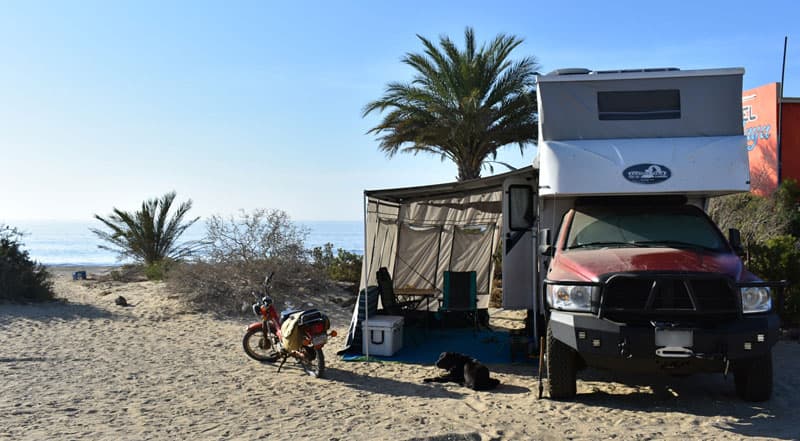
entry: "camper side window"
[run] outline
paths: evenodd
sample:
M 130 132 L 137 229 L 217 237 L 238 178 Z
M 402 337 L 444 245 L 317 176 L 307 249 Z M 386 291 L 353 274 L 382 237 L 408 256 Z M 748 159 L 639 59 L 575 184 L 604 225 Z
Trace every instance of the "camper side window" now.
M 527 230 L 531 229 L 534 224 L 533 199 L 532 187 L 524 185 L 513 185 L 509 187 L 509 228 L 514 231 Z
M 600 120 L 642 120 L 681 119 L 680 90 L 673 90 L 614 91 L 597 93 L 598 114 Z

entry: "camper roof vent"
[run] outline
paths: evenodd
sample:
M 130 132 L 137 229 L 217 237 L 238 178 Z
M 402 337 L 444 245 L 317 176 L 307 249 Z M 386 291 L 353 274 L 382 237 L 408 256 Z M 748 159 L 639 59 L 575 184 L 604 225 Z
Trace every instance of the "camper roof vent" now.
M 551 72 L 546 75 L 578 75 L 587 74 L 591 73 L 591 70 L 583 68 L 561 68 L 563 69 L 558 69 Z
M 584 68 L 564 68 L 555 70 L 548 73 L 547 76 L 587 75 L 585 74 L 593 75 L 613 74 L 632 73 L 642 73 L 665 72 L 673 72 L 680 71 L 680 68 L 670 67 L 660 67 L 658 68 L 621 69 L 615 70 L 602 70 L 594 71 Z
M 637 73 L 660 72 L 668 72 L 679 71 L 679 68 L 671 67 L 666 67 L 664 68 L 651 68 L 631 69 L 609 70 L 595 71 L 591 73 L 596 74 L 608 74 L 631 73 Z

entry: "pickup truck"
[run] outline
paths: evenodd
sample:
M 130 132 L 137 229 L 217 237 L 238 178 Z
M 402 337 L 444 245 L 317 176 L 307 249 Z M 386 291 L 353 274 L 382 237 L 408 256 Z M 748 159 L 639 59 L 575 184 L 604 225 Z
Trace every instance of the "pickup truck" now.
M 779 319 L 773 307 L 773 288 L 746 270 L 739 256 L 741 248 L 738 230 L 730 230 L 728 241 L 703 210 L 679 196 L 657 196 L 642 199 L 634 197 L 589 197 L 578 200 L 564 216 L 553 244 L 545 243 L 539 251 L 550 260 L 544 279 L 545 310 L 547 317 L 546 342 L 549 395 L 556 399 L 568 399 L 576 395 L 576 372 L 586 366 L 620 371 L 659 372 L 674 375 L 708 372 L 733 373 L 737 394 L 748 402 L 769 400 L 772 389 L 772 349 L 778 339 Z

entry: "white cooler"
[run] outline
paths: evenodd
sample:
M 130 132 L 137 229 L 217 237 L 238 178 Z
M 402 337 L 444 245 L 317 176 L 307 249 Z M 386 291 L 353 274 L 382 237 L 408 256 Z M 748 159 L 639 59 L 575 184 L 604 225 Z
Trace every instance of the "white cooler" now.
M 391 356 L 402 348 L 403 342 L 403 316 L 386 316 L 379 315 L 377 316 L 369 317 L 369 321 L 362 321 L 363 347 L 362 352 L 367 354 L 367 347 L 369 355 Z

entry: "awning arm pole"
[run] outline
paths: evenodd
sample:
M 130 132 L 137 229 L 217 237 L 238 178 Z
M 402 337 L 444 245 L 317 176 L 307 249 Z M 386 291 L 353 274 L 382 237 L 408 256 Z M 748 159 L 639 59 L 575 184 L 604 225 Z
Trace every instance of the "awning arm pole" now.
M 370 266 L 371 256 L 368 260 L 366 254 L 368 249 L 367 238 L 368 206 L 368 197 L 365 189 L 363 196 L 363 212 L 364 248 L 364 256 L 363 254 L 365 274 L 363 275 L 364 279 L 364 297 L 365 317 L 364 324 L 362 327 L 362 346 L 365 340 L 364 338 L 369 329 L 369 298 L 368 283 L 371 269 Z M 364 352 L 368 362 L 369 359 L 369 337 L 367 337 L 367 343 Z

